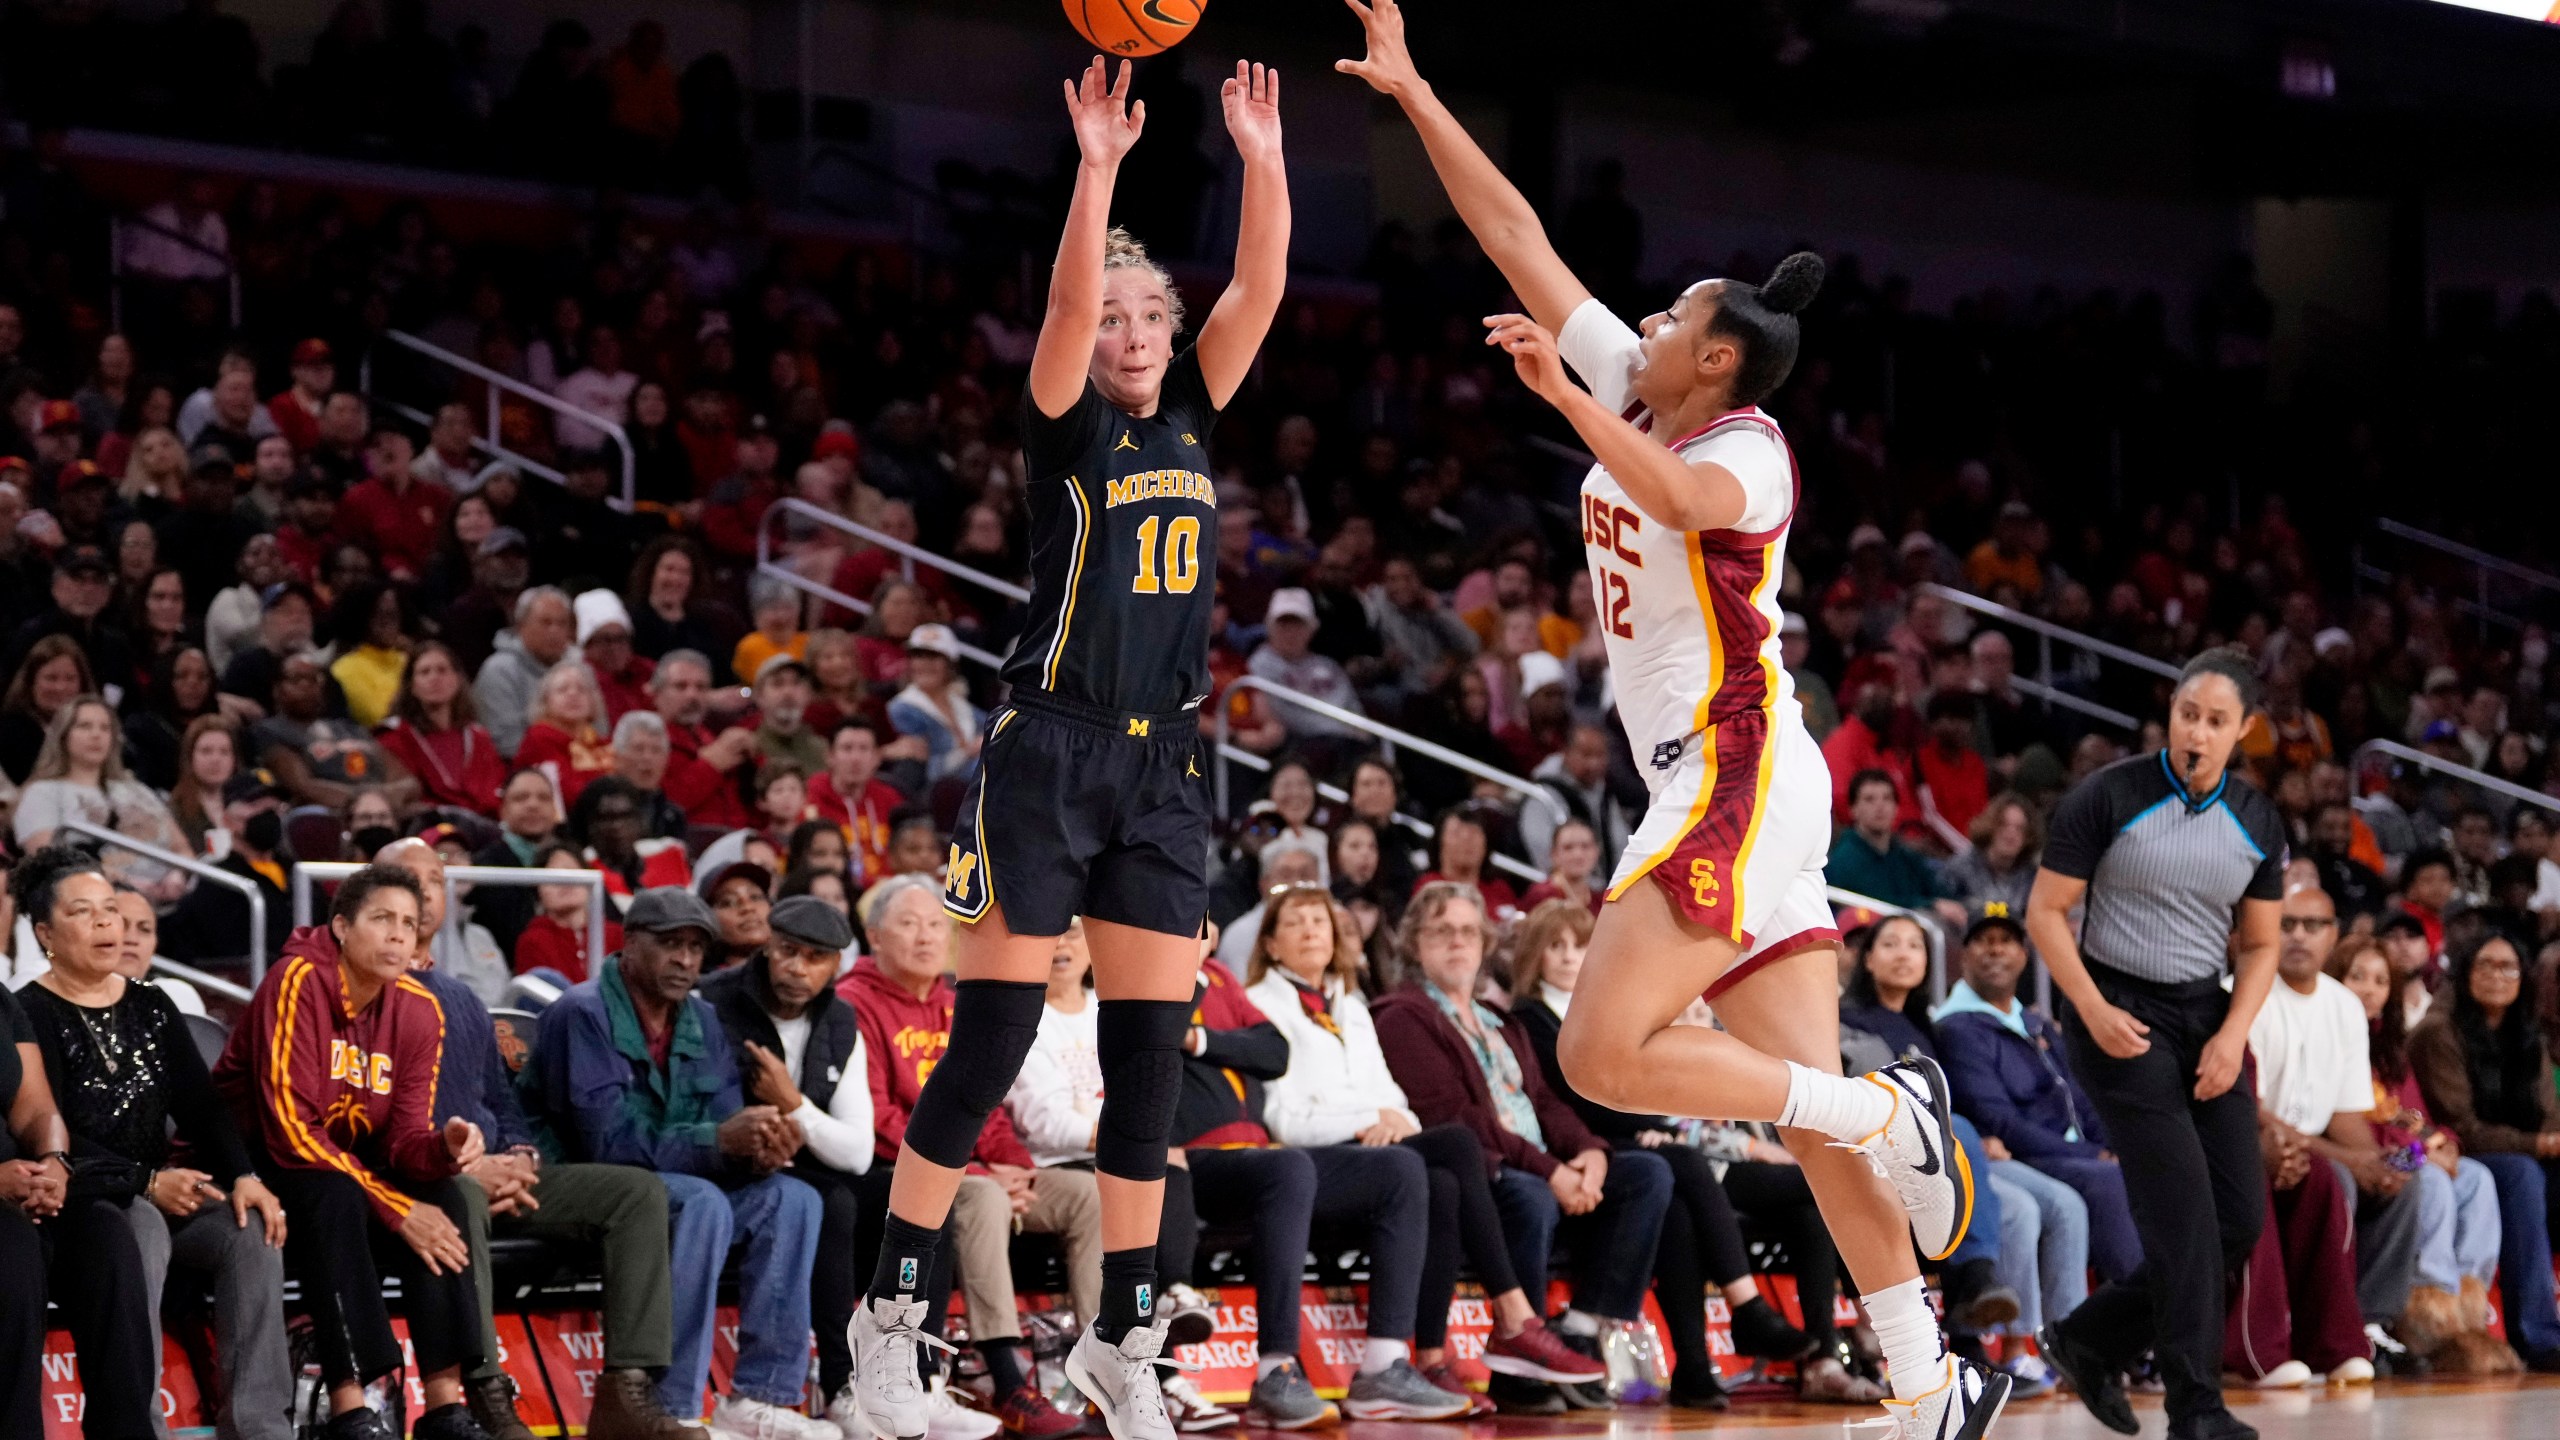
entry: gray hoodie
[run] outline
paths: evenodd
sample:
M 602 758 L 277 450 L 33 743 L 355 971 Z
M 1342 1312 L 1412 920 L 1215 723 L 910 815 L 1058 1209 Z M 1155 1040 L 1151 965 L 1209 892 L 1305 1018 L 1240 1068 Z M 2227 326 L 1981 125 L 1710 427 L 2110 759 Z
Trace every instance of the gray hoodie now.
M 529 713 L 548 667 L 526 652 L 515 630 L 511 628 L 497 634 L 491 657 L 485 662 L 474 683 L 474 696 L 481 721 L 505 755 L 512 757 L 519 748 L 528 727 Z

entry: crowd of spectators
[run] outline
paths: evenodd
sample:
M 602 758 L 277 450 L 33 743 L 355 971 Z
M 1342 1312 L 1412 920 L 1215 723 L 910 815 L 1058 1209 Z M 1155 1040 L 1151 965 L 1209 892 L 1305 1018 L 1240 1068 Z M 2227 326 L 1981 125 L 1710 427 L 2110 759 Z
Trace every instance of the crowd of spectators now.
M 781 240 L 752 204 L 658 231 L 606 200 L 554 250 L 455 241 L 415 204 L 360 221 L 337 199 L 188 177 L 134 264 L 171 287 L 116 334 L 74 254 L 104 211 L 40 134 L 0 177 L 0 788 L 22 874 L 6 950 L 26 1042 L 0 1055 L 14 1125 L 0 1152 L 0 1263 L 14 1281 L 0 1364 L 32 1385 L 43 1264 L 22 1216 L 95 1238 L 113 1284 L 55 1288 L 91 1393 L 147 1394 L 146 1302 L 171 1263 L 219 1273 L 234 1405 L 272 1391 L 277 1255 L 188 1220 L 221 1202 L 260 1215 L 341 1347 L 318 1358 L 346 1414 L 389 1362 L 369 1225 L 394 1233 L 418 1366 L 443 1424 L 518 1433 L 488 1330 L 485 1235 L 556 1224 L 603 1236 L 610 1436 L 703 1414 L 713 1287 L 733 1246 L 749 1338 L 714 1419 L 788 1436 L 812 1329 L 824 1411 L 848 1373 L 841 1340 L 904 1121 L 951 1006 L 939 871 L 1007 648 L 1026 566 L 1018 394 L 1039 301 L 1006 265 Z M 2019 684 L 2029 636 L 1945 599 L 1948 586 L 2164 660 L 2231 642 L 2253 655 L 2269 694 L 2242 751 L 2294 842 L 2282 980 L 2255 1037 L 2272 1215 L 2227 1357 L 2253 1383 L 2369 1379 L 2374 1367 L 2560 1365 L 2550 1257 L 2560 1139 L 2560 858 L 2546 806 L 2552 699 L 2545 629 L 2486 626 L 2414 580 L 2354 595 L 2325 545 L 2348 522 L 2295 483 L 2305 415 L 2266 398 L 2264 299 L 2237 267 L 2213 287 L 2188 347 L 2154 299 L 1977 294 L 1934 316 L 1841 256 L 1774 411 L 1797 446 L 1805 497 L 1782 587 L 1786 666 L 1835 776 L 1833 883 L 1859 895 L 1843 971 L 1851 1054 L 1944 1058 L 1988 1179 L 1973 1241 L 1942 1271 L 1958 1340 L 2049 1386 L 2021 1339 L 2141 1262 L 2105 1137 L 2061 1058 L 2019 925 L 2054 799 L 2101 764 L 2157 747 L 2161 686 L 2139 668 L 2066 655 L 2050 703 Z M 1491 1299 L 1499 1403 L 1535 1409 L 1646 1398 L 1642 1297 L 1661 1298 L 1669 1399 L 1722 1405 L 1700 1295 L 1717 1286 L 1744 1355 L 1794 1364 L 1809 1399 L 1877 1399 L 1873 1349 L 1833 1320 L 1839 1261 L 1775 1132 L 1604 1112 L 1570 1090 L 1552 1057 L 1589 923 L 1646 797 L 1622 735 L 1570 499 L 1579 469 L 1537 443 L 1552 427 L 1474 336 L 1501 285 L 1461 232 L 1386 229 L 1370 261 L 1375 305 L 1294 305 L 1215 435 L 1219 617 L 1202 732 L 1260 761 L 1228 772 L 1200 1026 L 1164 1273 L 1191 1277 L 1201 1219 L 1252 1229 L 1263 1418 L 1319 1419 L 1288 1302 L 1311 1224 L 1366 1231 L 1372 1361 L 1342 1403 L 1357 1417 L 1446 1402 L 1449 1288 L 1468 1271 Z M 1012 1325 L 1012 1223 L 1063 1238 L 1074 1305 L 1089 1312 L 1095 1207 L 1075 1139 L 1099 1102 L 1077 942 L 1061 942 L 1035 1084 L 987 1134 L 951 1222 L 981 1415 L 941 1390 L 937 1436 L 1068 1430 Z M 595 117 L 680 151 L 712 84 L 560 28 L 505 104 L 364 26 L 350 4 L 305 82 L 362 92 L 388 126 L 443 112 L 389 102 L 430 79 L 566 144 Z M 148 972 L 156 955 L 245 976 L 249 903 L 152 853 L 200 859 L 255 885 L 275 961 L 246 1013 Z M 445 924 L 444 863 L 602 873 L 609 959 L 594 965 L 580 885 L 469 889 Z M 561 399 L 572 414 L 486 391 L 382 343 L 397 326 Z M 294 865 L 379 857 L 315 927 L 287 934 Z M 482 1042 L 499 1007 L 543 1014 L 520 1086 Z M 961 576 L 773 507 L 785 496 L 972 568 Z M 127 1105 L 135 1073 L 165 1077 L 189 1169 Z M 232 1051 L 195 1083 L 175 1013 L 232 1022 Z M 2204 431 L 2253 471 L 2207 497 L 2179 463 Z M 194 265 L 210 249 L 242 274 L 247 327 L 229 331 Z M 2371 494 L 2372 438 L 2343 427 L 2310 449 Z M 1746 1237 L 1777 1242 L 1800 1310 L 1763 1297 Z M 2357 756 L 2379 738 L 2507 783 Z M 1543 1314 L 1556 1239 L 1570 1249 L 1574 1305 Z M 1383 752 L 1338 710 L 1433 741 Z M 1168 1392 L 1201 1427 L 1234 1417 L 1177 1381 Z M 93 829 L 150 847 L 62 857 Z M 381 1075 L 328 1074 L 332 1036 Z M 442 1060 L 437 1095 L 389 1086 Z M 2485 1332 L 2495 1284 L 2511 1350 Z

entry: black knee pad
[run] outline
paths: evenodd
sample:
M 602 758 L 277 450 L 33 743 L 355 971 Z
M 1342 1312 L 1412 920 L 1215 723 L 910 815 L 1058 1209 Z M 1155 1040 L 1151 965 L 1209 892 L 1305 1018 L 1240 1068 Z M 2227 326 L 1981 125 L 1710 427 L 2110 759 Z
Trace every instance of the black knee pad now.
M 1098 1006 L 1097 1046 L 1106 1089 L 1096 1148 L 1096 1170 L 1121 1178 L 1142 1181 L 1160 1180 L 1166 1171 L 1168 1142 L 1179 1098 L 1183 1068 L 1182 1046 L 1194 1009 L 1192 1001 L 1103 1000 Z
M 1034 1041 L 1044 1007 L 1045 984 L 988 980 L 962 980 L 957 984 L 950 1040 L 921 1093 L 905 1133 L 905 1143 L 926 1160 L 952 1169 L 967 1164 L 989 1115 L 1003 1101 Z

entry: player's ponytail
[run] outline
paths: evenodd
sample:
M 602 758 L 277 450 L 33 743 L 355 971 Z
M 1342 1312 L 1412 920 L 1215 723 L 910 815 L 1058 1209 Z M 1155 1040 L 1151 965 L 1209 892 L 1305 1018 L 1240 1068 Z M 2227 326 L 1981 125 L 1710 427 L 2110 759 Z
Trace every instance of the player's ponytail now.
M 1756 404 L 1782 384 L 1792 370 L 1801 340 L 1797 315 L 1810 304 L 1826 276 L 1823 260 L 1808 251 L 1785 256 L 1763 284 L 1756 286 L 1733 280 L 1723 282 L 1708 332 L 1737 341 L 1743 354 L 1733 382 L 1731 402 L 1735 407 Z
M 1162 285 L 1167 301 L 1167 311 L 1173 331 L 1180 333 L 1185 313 L 1181 296 L 1168 271 L 1160 264 L 1152 260 L 1145 246 L 1122 227 L 1114 226 L 1107 231 L 1103 267 L 1106 275 L 1113 268 L 1136 268 L 1148 272 Z

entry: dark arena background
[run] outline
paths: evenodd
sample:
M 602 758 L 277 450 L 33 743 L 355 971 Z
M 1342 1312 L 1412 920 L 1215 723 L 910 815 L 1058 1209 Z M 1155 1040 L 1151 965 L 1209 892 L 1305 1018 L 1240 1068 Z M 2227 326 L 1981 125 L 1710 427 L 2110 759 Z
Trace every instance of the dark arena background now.
M 103 1375 L 180 1437 L 678 1433 L 631 1428 L 625 1409 L 705 1371 L 692 1416 L 730 1440 L 869 1440 L 830 1424 L 831 1343 L 771 1390 L 775 1262 L 759 1245 L 686 1249 L 652 1344 L 611 1329 L 627 1243 L 542 1227 L 525 1175 L 622 1168 L 652 1203 L 677 1150 L 732 1188 L 804 1176 L 825 1197 L 808 1283 L 784 1286 L 819 1334 L 866 1281 L 916 1090 L 949 1043 L 943 886 L 964 898 L 978 857 L 953 842 L 1035 608 L 1024 398 L 1078 156 L 1059 83 L 1094 53 L 1047 0 L 0 0 L 0 854 L 20 870 L 48 844 L 100 855 L 133 988 L 169 995 L 142 1157 L 83 1127 L 125 1113 L 101 999 L 55 995 L 67 922 L 0 900 L 0 1440 L 137 1440 L 104 1428 Z M 2048 818 L 2092 772 L 2164 745 L 2173 686 L 2189 658 L 2238 646 L 2263 693 L 2231 764 L 2287 826 L 2279 991 L 2349 1017 L 2319 1033 L 2253 1031 L 2264 1159 L 2274 1177 L 2263 1240 L 2229 1258 L 2226 1397 L 2233 1414 L 2284 1440 L 2518 1440 L 2560 1434 L 2560 10 L 2539 0 L 1405 0 L 1413 54 L 1437 93 L 1543 220 L 1574 274 L 1631 325 L 1709 276 L 1757 282 L 1797 250 L 1827 267 L 1791 374 L 1760 408 L 1784 431 L 1799 485 L 1783 567 L 1768 580 L 1781 668 L 1833 777 L 1830 896 L 1849 1075 L 1927 1048 L 1982 1142 L 1998 1237 L 1926 1270 L 1954 1350 L 2016 1382 L 1998 1427 L 2017 1440 L 2107 1435 L 2035 1337 L 2142 1258 L 2056 1020 L 2071 1007 L 2015 922 L 2027 913 Z M 1647 758 L 1619 725 L 1607 640 L 1629 637 L 1583 562 L 1590 446 L 1484 342 L 1483 318 L 1523 306 L 1455 213 L 1412 122 L 1333 61 L 1363 52 L 1342 0 L 1211 0 L 1175 48 L 1135 62 L 1147 114 L 1110 216 L 1188 296 L 1192 335 L 1229 283 L 1245 163 L 1221 116 L 1240 59 L 1284 74 L 1288 292 L 1246 383 L 1205 435 L 1213 532 L 1167 583 L 1215 589 L 1199 792 L 1214 809 L 1207 967 L 1184 1104 L 1216 1102 L 1193 1154 L 1301 1141 L 1328 1107 L 1513 1145 L 1493 1184 L 1520 1278 L 1564 1345 L 1606 1378 L 1572 1385 L 1491 1375 L 1504 1319 L 1471 1259 L 1431 1378 L 1495 1412 L 1396 1424 L 1480 1440 L 1890 1429 L 1878 1346 L 1796 1166 L 1773 1128 L 1605 1115 L 1557 1089 L 1555 957 L 1598 903 L 1642 822 Z M 469 1119 L 498 1165 L 440 1141 L 402 1183 L 474 1196 L 470 1266 L 488 1284 L 500 1355 L 424 1371 L 419 1286 L 388 1260 L 378 1304 L 409 1351 L 365 1403 L 378 1432 L 332 1421 L 307 1240 L 257 1261 L 282 1337 L 242 1329 L 208 1241 L 252 1177 L 223 1171 L 296 1060 L 265 1011 L 319 937 L 336 886 L 402 836 L 442 857 L 434 1039 L 395 1062 L 388 1033 L 349 1028 L 310 1059 L 331 1156 L 391 1148 L 367 1105 L 411 1126 Z M 1028 1077 L 972 1157 L 994 1201 L 945 1335 L 959 1346 L 930 1440 L 1107 1433 L 1067 1380 L 1101 1080 L 1056 980 Z M 1217 1161 L 1175 1184 L 1184 1431 L 1313 1422 L 1395 1440 L 1387 1420 L 1354 1419 L 1378 1260 L 1364 1217 L 1219 1189 Z M 1483 1012 L 1545 1039 L 1475 1052 L 1544 1125 L 1491 1101 L 1439 1113 L 1430 1056 L 1381 1051 L 1366 1008 L 1428 989 L 1416 886 L 1474 882 L 1492 934 L 1475 988 Z M 655 1153 L 565 1150 L 566 1102 L 542 1054 L 582 993 L 625 1029 L 564 1065 L 728 1073 L 650 1101 Z M 636 892 L 693 890 L 717 918 L 674 1059 L 632 1015 L 616 954 Z M 1354 968 L 1355 1021 L 1301 985 L 1265 941 L 1292 884 L 1322 886 Z M 1580 1212 L 1536 1168 L 1664 1151 L 1689 1159 L 1653 1221 Z M 799 896 L 851 932 L 839 976 L 792 1016 L 772 997 Z M 1299 1340 L 1288 1358 L 1333 1411 L 1265 1404 L 1265 1311 L 1293 1299 Z M 293 1409 L 243 1423 L 243 1348 L 276 1348 Z M 772 1107 L 769 1156 L 702 1140 L 742 1107 Z M 1651 1286 L 1634 1316 L 1575 1307 L 1625 1265 Z M 2143 1434 L 2168 1424 L 2148 1362 L 2128 1372 Z M 377 1253 L 407 1256 L 385 1210 L 350 1209 Z M 1457 1204 L 1412 1199 L 1443 1256 Z

